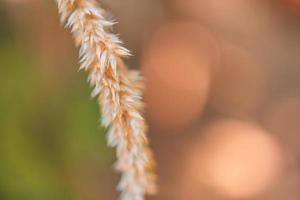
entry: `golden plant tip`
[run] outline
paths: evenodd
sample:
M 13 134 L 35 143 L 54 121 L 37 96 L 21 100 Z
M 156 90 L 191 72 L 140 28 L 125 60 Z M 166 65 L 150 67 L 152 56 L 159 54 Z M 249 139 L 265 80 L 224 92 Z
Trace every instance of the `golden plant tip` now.
M 122 42 L 117 35 L 111 33 L 112 27 L 116 22 L 109 19 L 107 13 L 93 0 L 57 0 L 61 21 L 65 23 L 65 27 L 69 29 L 73 35 L 76 46 L 79 46 L 80 69 L 88 72 L 88 82 L 93 88 L 91 96 L 96 97 L 102 109 L 102 115 L 101 123 L 103 127 L 108 128 L 107 139 L 109 146 L 116 148 L 117 160 L 114 168 L 121 173 L 121 179 L 117 187 L 120 192 L 120 200 L 144 200 L 146 194 L 154 194 L 156 191 L 156 176 L 154 173 L 154 161 L 152 153 L 148 145 L 148 140 L 146 135 L 147 127 L 142 114 L 144 110 L 144 105 L 142 101 L 143 85 L 141 75 L 134 70 L 129 70 L 124 63 L 122 59 L 131 55 L 129 50 L 122 46 Z

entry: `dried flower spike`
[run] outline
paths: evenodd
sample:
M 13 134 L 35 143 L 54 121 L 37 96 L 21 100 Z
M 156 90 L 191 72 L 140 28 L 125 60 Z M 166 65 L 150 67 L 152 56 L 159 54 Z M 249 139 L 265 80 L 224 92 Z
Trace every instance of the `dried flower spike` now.
M 146 134 L 147 127 L 141 113 L 144 108 L 141 97 L 143 88 L 142 79 L 141 75 L 136 71 L 127 69 L 122 59 L 130 55 L 129 51 L 123 47 L 119 38 L 110 31 L 114 22 L 108 19 L 107 14 L 94 0 L 57 0 L 61 20 L 71 31 L 77 44 L 80 48 L 80 69 L 84 70 L 88 72 L 88 80 L 93 88 L 92 96 L 98 98 L 98 101 L 102 108 L 102 126 L 109 128 L 108 135 L 108 144 L 113 147 L 116 147 L 117 159 L 115 166 L 118 171 L 121 172 L 121 179 L 118 188 L 121 200 L 143 200 L 146 194 L 154 194 L 156 191 L 155 176 L 153 172 L 154 164 L 152 153 L 148 146 L 148 142 Z

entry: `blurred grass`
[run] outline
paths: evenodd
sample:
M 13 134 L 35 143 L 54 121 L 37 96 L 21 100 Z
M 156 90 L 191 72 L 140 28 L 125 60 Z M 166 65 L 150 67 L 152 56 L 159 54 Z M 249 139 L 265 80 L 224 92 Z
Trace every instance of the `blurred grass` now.
M 85 162 L 102 171 L 110 167 L 112 160 L 112 151 L 106 147 L 104 130 L 99 127 L 99 109 L 96 101 L 89 98 L 90 89 L 86 83 L 83 73 L 77 73 L 77 65 L 69 68 L 73 70 L 65 80 L 48 79 L 46 84 L 44 77 L 47 72 L 41 76 L 41 70 L 33 52 L 23 44 L 18 44 L 17 39 L 10 35 L 11 31 L 4 31 L 0 30 L 0 155 L 0 200 L 42 200 L 53 200 L 78 199 L 72 185 L 69 172 Z M 4 20 L 0 18 L 5 30 L 9 29 Z M 69 72 L 65 68 L 64 71 L 56 71 L 57 74 Z M 54 70 L 60 70 L 56 66 Z M 49 85 L 53 81 L 53 86 Z

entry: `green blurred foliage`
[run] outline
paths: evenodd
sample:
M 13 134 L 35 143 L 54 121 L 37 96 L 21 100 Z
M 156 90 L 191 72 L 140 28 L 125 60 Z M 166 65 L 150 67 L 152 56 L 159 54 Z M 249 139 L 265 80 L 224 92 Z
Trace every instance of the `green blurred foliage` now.
M 18 43 L 23 40 L 14 36 L 10 23 L 0 2 L 0 20 L 1 24 L 0 35 L 0 151 L 0 200 L 42 200 L 56 200 L 79 199 L 72 183 L 74 173 L 69 173 L 75 171 L 75 176 L 77 166 L 93 165 L 92 169 L 106 170 L 111 167 L 113 151 L 105 146 L 105 131 L 99 127 L 99 109 L 96 101 L 89 98 L 90 90 L 85 80 L 85 75 L 77 72 L 76 66 L 69 67 L 66 71 L 65 66 L 47 66 L 54 73 L 63 75 L 51 76 L 45 81 L 44 77 L 48 75 L 46 71 L 41 75 L 43 69 L 30 45 Z M 69 72 L 66 79 L 60 80 L 56 79 L 62 77 Z

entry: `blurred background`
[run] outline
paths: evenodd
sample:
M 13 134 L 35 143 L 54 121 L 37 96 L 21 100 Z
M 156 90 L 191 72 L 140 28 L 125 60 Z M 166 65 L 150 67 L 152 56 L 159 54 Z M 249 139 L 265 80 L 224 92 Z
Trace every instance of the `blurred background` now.
M 149 135 L 156 159 L 160 190 L 158 195 L 149 199 L 158 200 L 300 200 L 300 0 L 101 0 L 102 4 L 112 12 L 118 24 L 115 28 L 134 56 L 126 61 L 133 68 L 140 68 L 146 80 L 145 100 L 147 104 L 146 116 L 150 129 Z M 86 82 L 86 74 L 78 71 L 78 55 L 70 34 L 60 26 L 55 2 L 51 0 L 0 0 L 0 200 L 116 200 L 115 186 L 119 176 L 113 172 L 114 150 L 106 147 L 105 132 L 99 125 L 99 110 L 96 100 L 90 98 L 91 90 Z

